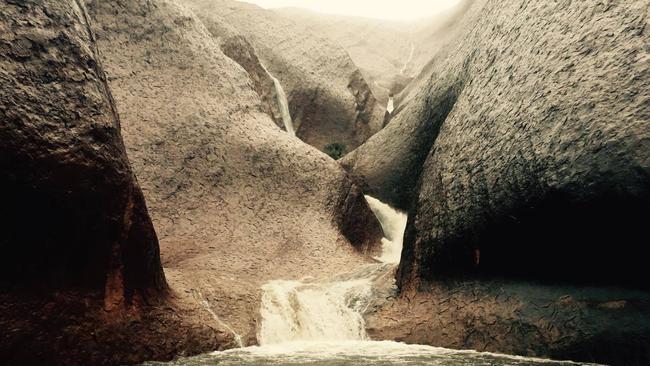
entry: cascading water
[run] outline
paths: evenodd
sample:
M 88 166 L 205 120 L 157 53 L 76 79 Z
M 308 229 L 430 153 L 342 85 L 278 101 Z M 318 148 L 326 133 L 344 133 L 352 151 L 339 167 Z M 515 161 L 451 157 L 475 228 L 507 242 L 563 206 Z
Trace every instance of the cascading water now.
M 411 45 L 411 50 L 409 56 L 407 60 L 400 71 L 400 75 L 404 75 L 407 69 L 413 58 L 415 49 L 415 46 L 412 42 Z
M 278 79 L 271 75 L 271 77 L 274 83 L 278 105 L 281 115 L 282 120 L 286 131 L 293 136 L 296 135 L 294 130 L 293 123 L 290 113 L 289 108 L 288 100 L 285 92 L 281 84 Z
M 391 97 L 389 97 L 388 103 L 386 109 L 389 114 L 393 114 L 392 113 L 394 110 L 394 99 L 391 95 Z
M 276 95 L 276 99 L 277 103 L 286 132 L 293 136 L 297 136 L 296 135 L 293 125 L 293 122 L 290 113 L 288 99 L 284 90 L 279 80 L 269 72 L 263 64 L 262 67 L 273 81 Z
M 262 323 L 259 335 L 260 344 L 264 345 L 298 341 L 324 341 L 363 340 L 367 339 L 363 311 L 375 293 L 373 286 L 375 281 L 391 272 L 399 262 L 407 215 L 396 210 L 374 198 L 366 195 L 366 200 L 380 222 L 385 236 L 382 240 L 382 254 L 375 259 L 383 263 L 368 264 L 352 272 L 336 276 L 325 281 L 316 282 L 308 280 L 298 281 L 272 281 L 262 287 L 263 292 L 261 310 Z
M 369 206 L 379 221 L 385 236 L 382 240 L 382 247 L 381 256 L 374 258 L 382 262 L 398 264 L 400 260 L 403 244 L 403 238 L 407 222 L 407 215 L 370 196 L 366 195 L 365 198 Z
M 404 230 L 407 219 L 406 215 L 367 195 L 366 200 L 380 222 L 385 236 L 382 240 L 382 254 L 377 259 L 380 263 L 365 265 L 355 271 L 338 275 L 323 281 L 304 279 L 300 281 L 271 281 L 262 287 L 263 294 L 260 313 L 262 321 L 258 340 L 262 346 L 241 348 L 181 359 L 168 363 L 151 362 L 146 365 L 167 365 L 190 366 L 219 365 L 223 366 L 260 365 L 293 366 L 336 366 L 340 365 L 359 366 L 395 365 L 408 366 L 432 365 L 437 366 L 567 366 L 580 364 L 569 362 L 556 361 L 469 351 L 460 351 L 421 345 L 410 345 L 389 341 L 372 341 L 368 339 L 363 315 L 372 304 L 372 300 L 388 297 L 378 288 L 390 278 L 390 288 L 394 287 L 393 271 L 400 259 Z

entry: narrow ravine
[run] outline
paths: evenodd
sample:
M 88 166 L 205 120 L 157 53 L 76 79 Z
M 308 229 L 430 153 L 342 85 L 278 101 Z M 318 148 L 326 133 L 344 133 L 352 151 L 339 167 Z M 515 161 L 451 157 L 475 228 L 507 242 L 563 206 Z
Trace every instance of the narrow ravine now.
M 406 73 L 407 69 L 413 58 L 415 50 L 415 46 L 411 41 L 411 50 L 409 56 L 407 60 L 400 71 L 400 75 L 404 75 Z

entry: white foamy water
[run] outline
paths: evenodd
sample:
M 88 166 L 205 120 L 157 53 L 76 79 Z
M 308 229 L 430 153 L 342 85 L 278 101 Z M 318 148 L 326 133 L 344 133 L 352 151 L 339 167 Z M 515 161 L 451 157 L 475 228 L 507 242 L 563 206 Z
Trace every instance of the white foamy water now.
M 292 119 L 290 113 L 288 99 L 284 90 L 279 80 L 275 76 L 270 73 L 266 67 L 262 64 L 260 64 L 264 70 L 272 80 L 274 84 L 274 88 L 276 93 L 276 100 L 281 116 L 282 121 L 286 131 L 292 136 L 296 136 L 294 128 Z
M 380 222 L 385 236 L 382 240 L 382 255 L 376 259 L 383 263 L 369 264 L 349 273 L 341 274 L 325 280 L 316 281 L 312 280 L 294 281 L 276 280 L 268 283 L 262 287 L 262 302 L 260 310 L 262 321 L 258 338 L 261 345 L 277 344 L 285 342 L 304 341 L 321 341 L 366 340 L 367 336 L 363 316 L 364 307 L 373 299 L 373 285 L 376 280 L 390 273 L 399 262 L 407 215 L 396 210 L 376 199 L 369 196 L 364 196 Z
M 402 251 L 404 234 L 407 223 L 407 217 L 406 213 L 401 212 L 378 200 L 366 194 L 365 198 L 369 206 L 379 221 L 385 236 L 382 240 L 382 250 L 381 255 L 375 259 L 385 263 L 393 263 L 398 264 L 400 260 Z
M 385 263 L 367 264 L 351 272 L 340 274 L 324 280 L 306 279 L 299 281 L 271 281 L 262 287 L 261 326 L 258 337 L 260 346 L 242 348 L 179 359 L 169 363 L 149 362 L 144 365 L 206 366 L 210 365 L 232 366 L 236 365 L 249 366 L 260 365 L 293 366 L 305 365 L 318 366 L 415 366 L 423 365 L 442 366 L 555 366 L 588 365 L 576 363 L 469 351 L 460 351 L 422 345 L 411 345 L 390 341 L 370 341 L 366 331 L 363 316 L 374 299 L 387 297 L 386 292 L 378 289 L 394 271 L 399 260 L 406 221 L 406 215 L 371 197 L 366 196 L 369 205 L 381 223 L 385 237 L 382 242 L 382 254 L 379 258 Z M 394 287 L 394 280 L 388 284 Z
M 393 97 L 389 97 L 389 98 L 386 110 L 391 115 L 394 110 L 394 99 Z
M 279 344 L 287 342 L 304 341 L 361 340 L 368 339 L 362 314 L 373 294 L 373 283 L 394 266 L 383 264 L 369 264 L 352 272 L 339 275 L 323 281 L 306 280 L 300 281 L 272 281 L 263 286 L 261 313 L 262 322 L 258 338 L 261 345 Z

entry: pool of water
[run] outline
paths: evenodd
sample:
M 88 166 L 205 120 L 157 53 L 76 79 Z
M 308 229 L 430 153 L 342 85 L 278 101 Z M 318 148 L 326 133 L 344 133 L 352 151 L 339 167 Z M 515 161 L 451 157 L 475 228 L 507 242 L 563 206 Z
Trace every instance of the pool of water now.
M 452 366 L 528 366 L 543 365 L 548 366 L 593 365 L 577 363 L 566 361 L 559 361 L 467 351 L 460 351 L 420 345 L 407 345 L 402 343 L 386 341 L 346 341 L 342 342 L 295 342 L 228 350 L 223 352 L 216 352 L 188 358 L 182 358 L 172 362 L 149 362 L 144 365 L 151 366 L 173 365 L 182 366 L 233 365 L 273 365 L 284 366 L 307 365 L 330 366 L 350 366 L 373 365 L 379 366 L 398 365 L 402 366 L 417 365 Z

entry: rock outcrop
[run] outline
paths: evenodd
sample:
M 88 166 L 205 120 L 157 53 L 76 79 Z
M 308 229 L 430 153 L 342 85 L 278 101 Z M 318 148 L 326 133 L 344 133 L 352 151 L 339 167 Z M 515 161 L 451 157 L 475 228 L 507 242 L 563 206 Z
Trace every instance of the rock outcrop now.
M 4 365 L 48 364 L 53 365 L 93 364 L 98 365 L 134 362 L 129 353 L 146 354 L 169 351 L 178 345 L 161 345 L 162 339 L 195 338 L 184 334 L 185 328 L 164 309 L 167 286 L 160 262 L 158 241 L 140 189 L 129 164 L 120 132 L 120 122 L 98 55 L 84 6 L 74 0 L 27 2 L 4 1 L 0 3 L 0 179 L 0 220 L 2 224 L 0 235 L 0 357 Z M 142 318 L 154 322 L 143 327 Z M 177 336 L 169 334 L 170 327 Z
M 224 21 L 238 30 L 254 47 L 258 55 L 269 72 L 279 79 L 287 94 L 296 132 L 301 140 L 323 151 L 331 144 L 344 144 L 346 151 L 351 151 L 382 128 L 385 108 L 385 104 L 378 103 L 358 69 L 343 49 L 329 40 L 313 33 L 308 29 L 272 11 L 262 9 L 254 5 L 227 0 L 212 1 L 200 0 L 182 0 L 207 24 L 216 21 Z
M 238 346 L 239 334 L 244 343 L 255 343 L 260 285 L 270 279 L 328 275 L 368 260 L 362 253 L 379 244 L 380 230 L 374 230 L 376 237 L 355 230 L 357 217 L 378 228 L 356 185 L 333 160 L 277 128 L 256 91 L 259 82 L 222 52 L 240 52 L 255 64 L 255 53 L 235 35 L 219 43 L 192 12 L 169 0 L 117 2 L 78 1 L 4 2 L 0 5 L 0 82 L 0 171 L 3 175 L 1 218 L 5 225 L 1 234 L 0 305 L 0 357 L 4 364 L 101 365 L 133 364 L 152 359 L 161 360 Z M 162 272 L 157 235 L 160 241 L 166 276 Z M 140 176 L 142 191 L 136 181 L 134 171 Z M 133 163 L 133 172 L 127 159 L 127 150 Z M 149 203 L 151 220 L 144 199 Z
M 511 1 L 474 1 L 460 21 L 455 37 L 438 53 L 417 80 L 388 126 L 343 160 L 348 169 L 365 177 L 370 194 L 409 211 L 410 217 L 398 279 L 404 298 L 447 276 L 466 276 L 519 278 L 547 282 L 644 287 L 648 272 L 638 251 L 644 236 L 643 213 L 650 202 L 650 147 L 648 143 L 650 110 L 645 92 L 650 82 L 648 71 L 647 28 L 648 5 L 642 1 L 616 3 Z M 583 353 L 580 359 L 624 363 L 615 355 L 625 353 L 620 343 L 605 355 L 596 356 L 594 339 L 623 338 L 610 322 L 607 326 L 567 347 L 594 349 L 593 358 Z M 647 348 L 636 349 L 625 357 L 647 362 Z M 647 330 L 633 329 L 634 337 L 648 337 Z M 528 344 L 529 340 L 513 335 L 510 341 Z M 464 347 L 480 347 L 474 342 L 466 342 Z M 546 328 L 530 325 L 544 334 Z M 500 350 L 499 346 L 488 346 L 487 350 Z
M 73 1 L 56 2 L 51 1 L 43 4 L 16 4 L 8 2 L 2 4 L 2 71 L 0 145 L 0 170 L 3 176 L 2 185 L 2 260 L 0 281 L 5 289 L 32 285 L 49 289 L 79 287 L 100 290 L 106 289 L 107 301 L 121 303 L 155 296 L 166 287 L 158 254 L 158 243 L 139 187 L 129 165 L 121 136 L 118 116 L 99 61 L 84 10 Z
M 92 2 L 90 11 L 109 81 L 121 116 L 124 140 L 135 171 L 138 176 L 160 239 L 162 261 L 171 288 L 179 302 L 203 307 L 242 337 L 244 344 L 255 344 L 261 285 L 272 279 L 297 279 L 309 275 L 316 277 L 330 275 L 368 260 L 350 242 L 364 250 L 372 244 L 366 233 L 358 233 L 350 221 L 371 214 L 354 183 L 337 163 L 319 151 L 279 129 L 264 111 L 249 72 L 222 52 L 223 45 L 188 8 L 168 0 L 145 1 L 130 0 L 121 2 Z M 379 244 L 381 230 L 377 230 L 374 243 Z

